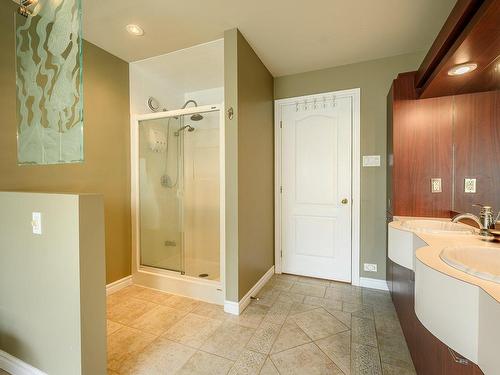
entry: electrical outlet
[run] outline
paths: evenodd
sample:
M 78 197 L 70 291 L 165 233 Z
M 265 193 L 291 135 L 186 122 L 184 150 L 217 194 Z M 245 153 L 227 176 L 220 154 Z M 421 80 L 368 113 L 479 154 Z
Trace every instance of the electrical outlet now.
M 441 193 L 442 191 L 442 182 L 441 178 L 431 178 L 431 192 L 434 193 Z
M 364 263 L 364 271 L 371 272 L 377 272 L 377 264 L 372 264 Z
M 42 235 L 42 217 L 40 212 L 32 212 L 32 220 L 31 222 L 33 235 L 34 234 Z
M 464 192 L 467 193 L 476 193 L 476 179 L 474 178 L 465 178 L 464 183 Z

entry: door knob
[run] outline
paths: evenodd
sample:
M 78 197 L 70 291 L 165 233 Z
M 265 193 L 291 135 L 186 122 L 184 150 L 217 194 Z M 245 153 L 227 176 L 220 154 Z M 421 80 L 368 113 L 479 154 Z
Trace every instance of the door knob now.
M 347 202 L 349 202 L 347 198 L 345 198 L 341 200 L 341 203 L 345 205 L 349 203 Z

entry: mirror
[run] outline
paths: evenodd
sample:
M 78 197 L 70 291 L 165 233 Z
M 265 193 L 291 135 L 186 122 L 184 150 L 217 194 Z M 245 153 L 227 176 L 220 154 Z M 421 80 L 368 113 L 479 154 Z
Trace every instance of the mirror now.
M 479 213 L 479 208 L 471 206 L 476 203 L 492 206 L 495 213 L 500 212 L 500 90 L 484 92 L 454 96 L 453 143 L 454 186 L 453 193 L 453 211 L 462 213 L 466 212 Z

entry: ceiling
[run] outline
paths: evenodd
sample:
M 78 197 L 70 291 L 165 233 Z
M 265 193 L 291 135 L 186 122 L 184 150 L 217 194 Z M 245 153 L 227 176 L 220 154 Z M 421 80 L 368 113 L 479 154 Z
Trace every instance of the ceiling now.
M 238 27 L 264 63 L 274 76 L 280 76 L 391 56 L 425 50 L 429 48 L 456 1 L 450 0 L 262 0 L 84 0 L 83 4 L 84 18 L 84 38 L 126 61 L 134 61 L 174 51 L 221 38 L 225 30 Z M 146 33 L 141 37 L 133 37 L 126 32 L 125 26 L 132 23 L 140 25 Z

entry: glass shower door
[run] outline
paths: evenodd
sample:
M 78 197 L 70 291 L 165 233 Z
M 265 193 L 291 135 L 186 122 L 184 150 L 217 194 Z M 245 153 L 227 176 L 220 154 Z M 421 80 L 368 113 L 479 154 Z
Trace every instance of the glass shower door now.
M 151 120 L 144 120 L 139 122 L 139 196 L 140 218 L 140 261 L 141 265 L 184 273 L 183 230 L 183 203 L 182 199 L 183 185 L 183 134 L 179 130 L 183 121 L 182 117 L 170 117 Z
M 218 110 L 179 116 L 139 121 L 139 211 L 140 265 L 179 272 L 187 276 L 220 281 L 220 115 Z

